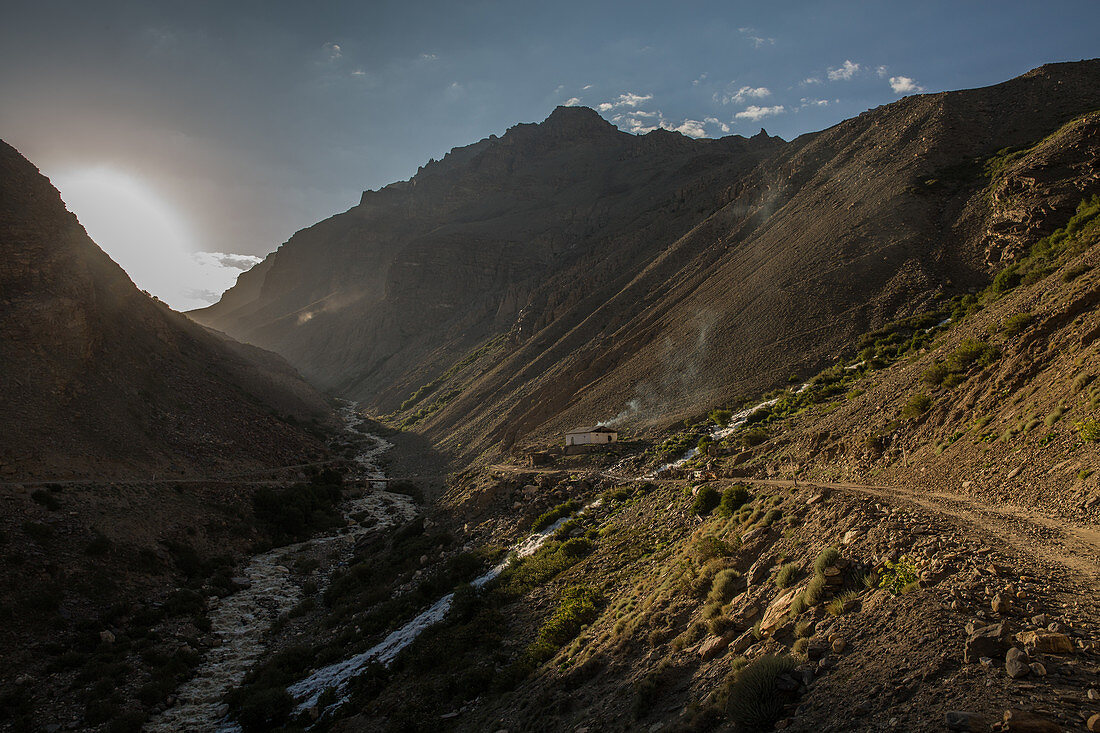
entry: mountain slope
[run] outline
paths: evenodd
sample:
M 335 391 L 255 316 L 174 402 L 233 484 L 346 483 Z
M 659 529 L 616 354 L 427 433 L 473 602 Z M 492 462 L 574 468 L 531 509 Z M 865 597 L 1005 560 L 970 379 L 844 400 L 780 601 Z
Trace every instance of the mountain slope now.
M 1100 551 L 1100 280 L 1100 118 L 1100 111 L 1072 121 L 1033 146 L 998 156 L 979 193 L 998 204 L 993 231 L 1004 232 L 1012 211 L 1031 211 L 1028 200 L 1079 199 L 1068 220 L 1046 237 L 1020 229 L 1012 264 L 987 287 L 945 303 L 943 310 L 892 323 L 853 342 L 848 358 L 775 395 L 754 395 L 744 419 L 726 427 L 707 417 L 682 425 L 669 439 L 623 441 L 603 453 L 562 456 L 538 469 L 519 459 L 458 475 L 427 518 L 360 549 L 303 618 L 278 633 L 295 654 L 266 661 L 231 701 L 232 714 L 250 731 L 305 724 L 321 715 L 333 730 L 798 730 L 1093 730 L 1100 721 L 1094 693 L 1100 656 Z M 415 615 L 451 587 L 451 610 L 385 665 L 351 664 L 386 639 L 403 638 L 430 613 Z M 331 688 L 296 709 L 297 682 L 318 670 L 358 673 L 322 675 Z M 466 583 L 511 546 L 530 549 L 484 582 Z M 704 451 L 667 465 L 702 441 Z M 434 548 L 416 563 L 416 547 Z
M 360 206 L 297 234 L 213 307 L 193 315 L 210 325 L 283 354 L 308 374 L 412 425 L 446 447 L 468 453 L 540 440 L 569 426 L 618 416 L 634 429 L 656 428 L 785 382 L 792 372 L 806 373 L 827 364 L 861 332 L 930 307 L 940 296 L 984 285 L 1023 234 L 1048 232 L 1069 218 L 1078 199 L 1047 185 L 1017 205 L 984 196 L 984 161 L 1004 149 L 1032 145 L 1075 117 L 1100 107 L 1100 62 L 1047 65 L 1012 81 L 982 89 L 910 97 L 789 143 L 766 137 L 691 140 L 661 130 L 636 138 L 613 130 L 590 111 L 560 108 L 542 125 L 523 125 L 429 164 L 411 180 L 365 195 Z
M 329 420 L 327 403 L 279 357 L 211 333 L 138 290 L 118 265 L 92 242 L 46 178 L 12 148 L 0 142 L 0 352 L 2 356 L 0 421 L 9 426 L 0 442 L 0 471 L 6 479 L 147 476 L 149 471 L 178 474 L 293 463 L 320 450 L 320 443 L 283 418 L 305 423 Z

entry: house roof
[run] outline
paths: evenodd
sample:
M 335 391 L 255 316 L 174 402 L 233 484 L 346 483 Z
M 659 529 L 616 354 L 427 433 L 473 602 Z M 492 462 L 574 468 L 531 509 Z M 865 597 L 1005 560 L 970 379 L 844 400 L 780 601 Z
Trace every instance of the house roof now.
M 589 433 L 619 433 L 615 429 L 604 426 L 595 426 L 591 427 L 582 427 L 567 431 L 566 435 Z

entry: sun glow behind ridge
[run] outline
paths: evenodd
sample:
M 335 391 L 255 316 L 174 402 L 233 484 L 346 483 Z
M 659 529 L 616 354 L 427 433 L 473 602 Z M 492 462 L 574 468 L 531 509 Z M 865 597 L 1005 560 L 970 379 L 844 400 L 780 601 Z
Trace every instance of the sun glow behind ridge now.
M 197 251 L 196 238 L 178 212 L 139 179 L 125 172 L 107 166 L 99 166 L 63 171 L 51 177 L 70 211 L 74 212 L 93 240 L 116 262 L 123 268 L 138 287 L 156 296 L 179 311 L 204 307 L 216 301 L 225 290 L 233 285 L 241 271 L 260 261 L 259 257 Z

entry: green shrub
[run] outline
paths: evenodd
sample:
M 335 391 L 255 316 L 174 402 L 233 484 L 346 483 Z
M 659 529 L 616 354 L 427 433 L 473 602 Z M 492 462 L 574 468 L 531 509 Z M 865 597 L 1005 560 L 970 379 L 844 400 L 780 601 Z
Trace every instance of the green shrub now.
M 1065 409 L 1060 406 L 1055 408 L 1052 412 L 1048 414 L 1044 420 L 1045 427 L 1052 427 L 1064 415 Z
M 718 425 L 724 427 L 728 425 L 733 414 L 731 410 L 715 409 L 708 414 L 709 419 Z
M 707 627 L 709 632 L 714 635 L 722 635 L 734 629 L 736 625 L 729 617 L 722 615 L 717 615 L 707 620 Z
M 711 588 L 707 598 L 708 602 L 726 603 L 734 596 L 740 575 L 734 569 L 724 569 L 715 575 Z
M 565 590 L 554 614 L 540 629 L 536 641 L 527 649 L 527 656 L 531 663 L 537 665 L 553 657 L 564 644 L 576 637 L 584 626 L 592 622 L 598 616 L 602 598 L 597 591 L 586 586 L 577 586 Z
M 822 574 L 816 574 L 810 581 L 804 593 L 804 599 L 808 607 L 815 606 L 823 599 L 827 585 L 825 576 Z
M 859 595 L 855 591 L 849 590 L 843 592 L 826 604 L 826 611 L 831 615 L 838 617 L 844 614 L 848 608 L 849 604 Z
M 731 555 L 733 551 L 729 544 L 719 538 L 712 536 L 706 536 L 699 539 L 693 546 L 693 553 L 700 562 L 706 562 L 709 560 L 720 557 L 727 557 Z
M 534 553 L 511 564 L 498 576 L 497 585 L 506 596 L 517 597 L 536 587 L 541 585 L 567 568 L 571 567 L 592 552 L 595 546 L 591 540 L 580 537 L 571 539 L 563 543 L 552 541 L 546 543 Z
M 718 507 L 718 516 L 725 518 L 729 518 L 751 499 L 750 495 L 746 487 L 742 485 L 736 485 L 725 489 L 722 493 L 721 500 Z
M 1013 336 L 1019 334 L 1029 326 L 1034 321 L 1035 317 L 1032 313 L 1025 312 L 1017 314 L 1006 319 L 1002 326 L 1002 332 L 1007 336 Z
M 1080 392 L 1092 382 L 1095 377 L 1096 376 L 1088 373 L 1080 373 L 1073 381 L 1072 386 L 1074 393 Z
M 778 588 L 786 588 L 792 585 L 797 578 L 801 570 L 799 564 L 795 562 L 789 562 L 780 566 L 775 577 L 775 582 Z
M 1100 422 L 1089 417 L 1088 419 L 1075 423 L 1075 426 L 1081 439 L 1090 442 L 1095 442 L 1100 441 Z
M 946 365 L 941 362 L 937 362 L 924 371 L 921 376 L 922 380 L 928 384 L 934 386 L 940 386 L 950 373 Z
M 721 500 L 721 494 L 715 489 L 708 485 L 698 488 L 692 508 L 693 513 L 702 516 L 707 516 L 718 506 Z
M 918 418 L 930 409 L 932 401 L 928 394 L 920 393 L 911 397 L 904 407 L 901 413 L 903 419 L 913 420 Z
M 795 662 L 790 656 L 769 656 L 759 658 L 737 672 L 724 694 L 727 699 L 726 711 L 739 730 L 754 731 L 770 730 L 775 721 L 780 717 L 785 706 L 791 699 L 791 695 L 778 689 L 778 677 L 794 670 Z
M 989 288 L 992 293 L 996 295 L 1001 295 L 1013 289 L 1019 285 L 1022 279 L 1022 276 L 1017 265 L 1010 265 L 1000 272 L 994 279 Z
M 899 595 L 904 592 L 905 588 L 918 580 L 917 568 L 913 560 L 906 555 L 895 562 L 886 561 L 885 568 L 881 571 L 878 584 L 880 588 L 885 588 L 895 595 Z
M 769 435 L 768 431 L 762 427 L 754 427 L 744 431 L 741 435 L 741 442 L 743 447 L 748 448 L 758 445 L 764 442 L 768 439 Z
M 575 500 L 569 500 L 558 505 L 539 516 L 532 525 L 531 532 L 538 532 L 550 526 L 558 520 L 574 513 L 581 508 L 581 504 Z
M 945 363 L 948 369 L 953 372 L 964 372 L 973 365 L 984 367 L 992 363 L 999 355 L 997 348 L 991 344 L 973 339 L 965 339 L 948 357 Z
M 830 547 L 825 549 L 815 558 L 814 567 L 815 574 L 823 574 L 826 569 L 837 564 L 841 556 L 840 551 L 836 548 Z

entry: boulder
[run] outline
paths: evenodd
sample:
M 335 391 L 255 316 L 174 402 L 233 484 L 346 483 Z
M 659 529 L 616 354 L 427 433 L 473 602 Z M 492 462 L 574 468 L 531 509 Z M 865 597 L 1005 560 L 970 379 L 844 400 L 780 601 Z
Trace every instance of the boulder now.
M 719 636 L 713 636 L 703 642 L 698 651 L 699 656 L 704 660 L 708 660 L 718 656 L 723 653 L 734 639 L 734 634 L 724 634 Z
M 1014 679 L 1020 679 L 1030 674 L 1029 660 L 1027 654 L 1021 650 L 1015 647 L 1008 650 L 1006 655 L 1005 668 L 1008 675 Z
M 749 569 L 745 575 L 745 578 L 749 586 L 759 585 L 768 577 L 769 571 L 774 561 L 772 557 L 768 556 L 759 558 Z
M 729 649 L 735 654 L 741 654 L 751 647 L 755 643 L 756 639 L 752 631 L 748 630 L 743 633 L 731 642 Z
M 968 664 L 976 663 L 983 657 L 993 658 L 1002 656 L 1009 647 L 1007 640 L 1007 631 L 1003 623 L 999 623 L 974 629 L 969 635 L 964 645 L 964 662 Z
M 1074 652 L 1074 646 L 1071 639 L 1066 635 L 1061 633 L 1044 631 L 1029 631 L 1016 634 L 1016 640 L 1028 649 L 1044 653 L 1063 654 L 1069 654 Z
M 1063 733 L 1063 728 L 1056 723 L 1029 712 L 1007 710 L 1004 714 L 1000 729 L 1009 733 Z
M 760 627 L 763 634 L 769 634 L 787 621 L 787 617 L 794 600 L 803 588 L 800 586 L 788 589 L 782 593 L 769 605 L 762 618 Z

